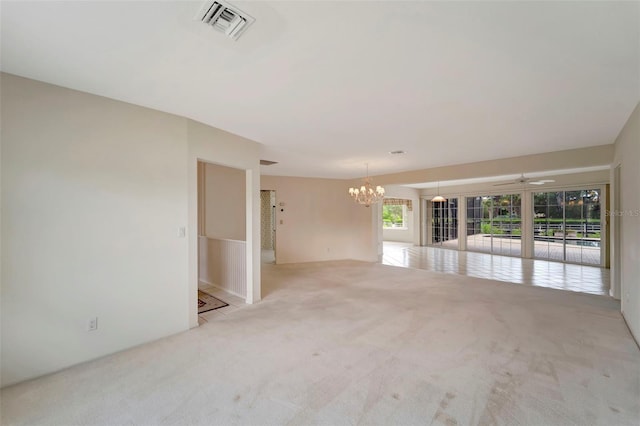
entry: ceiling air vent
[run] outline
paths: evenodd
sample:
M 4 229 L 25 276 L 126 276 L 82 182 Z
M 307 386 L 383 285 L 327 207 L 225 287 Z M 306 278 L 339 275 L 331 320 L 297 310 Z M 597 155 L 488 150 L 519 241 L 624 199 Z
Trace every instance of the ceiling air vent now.
M 205 2 L 200 11 L 195 18 L 212 27 L 216 30 L 225 34 L 236 41 L 240 36 L 255 20 L 254 18 L 227 3 L 218 0 L 212 1 L 210 0 Z
M 264 160 L 260 160 L 260 165 L 269 166 L 277 163 L 276 161 Z

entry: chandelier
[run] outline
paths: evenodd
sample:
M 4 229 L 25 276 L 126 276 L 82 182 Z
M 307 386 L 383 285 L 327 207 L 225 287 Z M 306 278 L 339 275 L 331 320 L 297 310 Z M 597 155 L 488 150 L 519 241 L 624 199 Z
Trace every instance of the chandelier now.
M 365 205 L 367 207 L 378 202 L 383 199 L 385 192 L 383 186 L 377 186 L 374 188 L 372 181 L 368 174 L 368 162 L 366 165 L 366 177 L 363 182 L 363 184 L 360 188 L 354 187 L 349 188 L 349 193 L 355 202 Z

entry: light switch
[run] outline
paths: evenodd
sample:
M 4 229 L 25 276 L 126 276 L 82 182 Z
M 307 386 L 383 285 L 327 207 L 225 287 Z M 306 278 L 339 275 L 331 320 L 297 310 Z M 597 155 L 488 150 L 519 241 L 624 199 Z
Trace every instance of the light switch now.
M 183 227 L 179 227 L 178 236 L 180 238 L 185 238 L 186 236 L 186 227 L 182 226 Z

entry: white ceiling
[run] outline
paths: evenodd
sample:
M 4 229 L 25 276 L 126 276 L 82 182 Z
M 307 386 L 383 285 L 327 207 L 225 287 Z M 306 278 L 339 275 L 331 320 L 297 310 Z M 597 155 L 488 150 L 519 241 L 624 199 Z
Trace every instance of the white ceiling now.
M 640 98 L 640 2 L 279 2 L 232 2 L 257 20 L 236 43 L 193 19 L 203 2 L 15 2 L 1 1 L 1 67 L 3 71 L 192 118 L 265 144 L 262 158 L 280 162 L 262 169 L 265 174 L 348 178 L 362 176 L 367 161 L 373 175 L 612 143 Z M 407 155 L 391 156 L 387 151 L 406 150 Z

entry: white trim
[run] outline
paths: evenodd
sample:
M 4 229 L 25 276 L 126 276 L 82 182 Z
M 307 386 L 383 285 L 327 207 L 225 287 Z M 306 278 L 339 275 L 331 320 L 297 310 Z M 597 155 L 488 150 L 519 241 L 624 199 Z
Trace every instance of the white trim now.
M 225 241 L 242 243 L 246 243 L 246 240 L 227 239 L 223 238 L 212 237 L 205 235 L 200 235 L 200 237 L 204 237 L 213 240 Z
M 610 254 L 611 260 L 610 265 L 611 275 L 610 294 L 614 299 L 621 300 L 623 283 L 621 277 L 622 271 L 621 240 L 621 226 L 622 217 L 615 215 L 609 216 L 610 226 Z M 611 200 L 610 205 L 610 211 L 620 210 L 621 204 L 621 200 L 620 183 L 623 163 L 619 162 L 612 165 L 611 173 L 611 179 L 610 196 Z
M 226 289 L 216 284 L 210 282 L 204 279 L 200 279 L 199 282 L 205 283 L 209 286 L 214 287 L 217 289 L 225 292 L 240 298 L 246 301 L 246 297 L 233 291 L 228 289 Z

